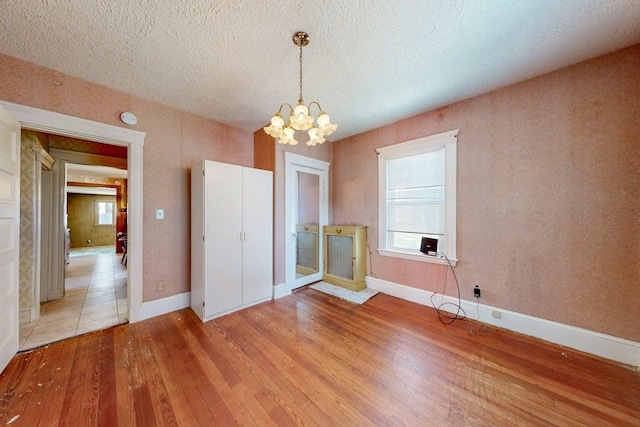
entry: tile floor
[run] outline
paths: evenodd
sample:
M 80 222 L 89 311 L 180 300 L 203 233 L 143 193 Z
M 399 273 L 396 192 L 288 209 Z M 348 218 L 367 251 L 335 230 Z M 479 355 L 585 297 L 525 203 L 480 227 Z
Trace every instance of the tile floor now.
M 26 350 L 88 332 L 102 329 L 128 321 L 127 286 L 127 270 L 120 262 L 121 256 L 115 253 L 114 246 L 83 248 L 71 251 L 65 282 L 65 296 L 60 299 L 42 304 L 40 317 L 38 321 L 20 325 L 20 350 Z

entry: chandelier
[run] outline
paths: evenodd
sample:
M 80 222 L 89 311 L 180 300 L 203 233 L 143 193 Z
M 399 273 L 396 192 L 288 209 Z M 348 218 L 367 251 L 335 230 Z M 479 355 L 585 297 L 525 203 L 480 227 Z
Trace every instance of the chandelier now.
M 312 146 L 325 142 L 325 136 L 331 135 L 336 129 L 337 125 L 330 122 L 330 116 L 322 111 L 321 106 L 316 102 L 311 102 L 308 106 L 304 104 L 302 93 L 303 80 L 302 79 L 302 48 L 310 43 L 309 35 L 305 32 L 300 31 L 293 34 L 292 38 L 295 45 L 299 46 L 299 97 L 297 106 L 294 109 L 289 103 L 283 103 L 271 119 L 271 124 L 263 128 L 266 133 L 276 139 L 278 143 L 294 145 L 299 144 L 294 135 L 296 130 L 307 131 L 309 138 L 306 144 Z M 318 110 L 318 114 L 317 119 L 308 113 L 312 105 L 316 106 Z M 286 124 L 282 114 L 285 107 L 288 107 L 290 115 Z

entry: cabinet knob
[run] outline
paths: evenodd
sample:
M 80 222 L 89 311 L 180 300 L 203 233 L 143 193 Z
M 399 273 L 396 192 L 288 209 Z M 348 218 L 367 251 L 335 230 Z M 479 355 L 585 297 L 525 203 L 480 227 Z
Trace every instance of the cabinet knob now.
M 339 235 L 342 231 L 342 229 L 336 229 L 336 231 Z

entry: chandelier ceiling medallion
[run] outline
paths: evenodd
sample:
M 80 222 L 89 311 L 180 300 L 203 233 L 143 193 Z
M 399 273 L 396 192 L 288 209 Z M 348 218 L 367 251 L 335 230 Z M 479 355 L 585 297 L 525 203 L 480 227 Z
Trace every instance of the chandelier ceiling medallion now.
M 271 119 L 271 124 L 263 128 L 266 133 L 276 139 L 278 143 L 294 145 L 298 144 L 295 135 L 295 130 L 308 131 L 309 139 L 306 145 L 313 146 L 325 142 L 325 136 L 331 135 L 336 129 L 337 125 L 330 122 L 330 116 L 323 111 L 318 102 L 311 102 L 308 106 L 304 104 L 302 92 L 303 81 L 302 78 L 302 48 L 310 43 L 309 35 L 305 32 L 300 31 L 293 34 L 292 38 L 295 45 L 299 46 L 299 97 L 297 106 L 294 109 L 289 103 L 283 103 Z M 312 105 L 316 106 L 319 112 L 316 120 L 311 114 L 310 116 L 309 111 Z M 284 106 L 288 107 L 290 113 L 287 124 L 282 115 Z

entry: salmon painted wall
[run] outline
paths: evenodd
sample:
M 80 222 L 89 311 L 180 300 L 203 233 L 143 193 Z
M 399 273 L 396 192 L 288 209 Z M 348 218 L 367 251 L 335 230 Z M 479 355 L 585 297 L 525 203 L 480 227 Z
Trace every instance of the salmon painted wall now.
M 378 230 L 376 148 L 456 129 L 460 129 L 458 141 L 457 239 L 459 264 L 456 268 L 463 299 L 473 300 L 472 289 L 476 282 L 482 287 L 482 303 L 640 342 L 640 220 L 640 45 L 626 49 L 395 123 L 334 143 L 332 210 L 334 223 L 361 224 L 370 226 L 369 241 L 373 253 L 368 274 L 389 281 L 431 291 L 442 292 L 445 268 L 437 265 L 380 256 L 376 253 Z M 454 295 L 455 286 L 449 281 L 446 294 Z
M 128 94 L 85 81 L 8 56 L 0 55 L 0 99 L 117 126 L 126 127 L 119 120 L 120 112 L 131 111 L 137 115 L 138 123 L 133 129 L 147 133 L 143 150 L 144 222 L 144 279 L 143 300 L 148 301 L 190 291 L 190 167 L 202 158 L 253 167 L 253 134 Z M 165 208 L 165 220 L 155 220 L 155 208 Z M 159 284 L 163 287 L 163 291 L 157 291 Z

